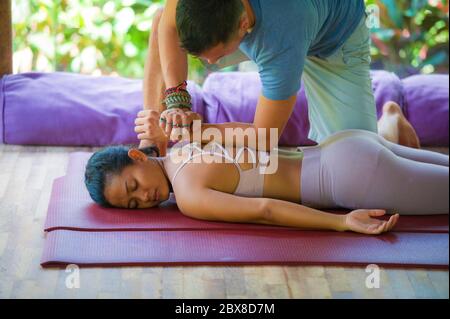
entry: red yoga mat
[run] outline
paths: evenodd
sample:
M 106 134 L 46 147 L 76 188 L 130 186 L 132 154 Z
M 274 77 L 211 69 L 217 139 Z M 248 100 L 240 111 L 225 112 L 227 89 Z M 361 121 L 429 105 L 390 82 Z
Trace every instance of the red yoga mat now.
M 48 232 L 41 264 L 46 267 L 74 263 L 82 265 L 203 264 L 371 264 L 448 267 L 448 216 L 402 216 L 394 231 L 380 236 L 370 236 L 348 233 L 310 231 L 274 226 L 212 222 L 197 220 L 186 217 L 180 213 L 173 198 L 160 207 L 142 211 L 102 208 L 92 202 L 84 185 L 83 179 L 85 164 L 91 153 L 73 153 L 70 157 L 67 175 L 54 181 L 45 227 Z

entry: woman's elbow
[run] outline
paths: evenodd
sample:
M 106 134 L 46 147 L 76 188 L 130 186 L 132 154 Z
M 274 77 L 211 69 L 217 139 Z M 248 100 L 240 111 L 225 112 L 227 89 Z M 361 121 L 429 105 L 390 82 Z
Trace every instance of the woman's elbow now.
M 272 223 L 273 221 L 273 199 L 267 198 L 263 198 L 259 209 L 258 219 L 260 222 L 267 223 Z

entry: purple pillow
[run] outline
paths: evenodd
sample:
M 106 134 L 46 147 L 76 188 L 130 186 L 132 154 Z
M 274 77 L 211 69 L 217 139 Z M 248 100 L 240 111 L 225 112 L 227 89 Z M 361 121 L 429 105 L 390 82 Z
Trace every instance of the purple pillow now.
M 405 103 L 407 116 L 409 120 L 418 133 L 422 146 L 449 146 L 449 75 L 444 75 L 436 74 L 434 75 L 417 75 L 409 77 L 403 80 Z
M 138 140 L 134 131 L 134 121 L 138 113 L 142 108 L 142 81 L 115 77 L 96 77 L 76 74 L 58 73 L 26 73 L 3 76 L 0 85 L 0 102 L 2 106 L 0 113 L 2 138 L 0 142 L 11 144 L 55 145 L 94 146 L 101 146 L 113 144 L 137 144 Z M 203 102 L 201 88 L 191 82 L 188 89 L 193 97 L 194 110 L 203 113 Z
M 400 78 L 394 73 L 381 70 L 374 70 L 370 72 L 372 81 L 372 86 L 376 103 L 377 109 L 377 118 L 381 118 L 383 105 L 387 102 L 392 101 L 396 102 L 405 112 L 405 106 L 403 92 L 403 84 Z
M 223 73 L 212 73 L 206 80 L 203 86 L 206 119 L 211 123 L 236 122 L 253 123 L 257 104 L 262 85 L 258 73 L 252 72 L 225 72 Z M 295 146 L 298 145 L 314 145 L 315 143 L 307 138 L 309 127 L 308 113 L 306 106 L 306 97 L 302 86 L 298 94 L 296 105 L 292 114 L 280 139 L 279 145 Z
M 11 144 L 97 146 L 115 144 L 136 144 L 138 141 L 134 132 L 134 120 L 138 111 L 142 109 L 142 81 L 115 77 L 96 77 L 67 73 L 24 73 L 2 77 L 0 84 L 0 142 Z M 395 74 L 384 71 L 372 71 L 371 76 L 379 117 L 384 103 L 388 101 L 395 101 L 401 106 L 420 136 L 422 144 L 428 146 L 448 146 L 448 104 L 449 94 L 448 75 L 420 75 L 401 80 Z M 212 123 L 233 122 L 253 122 L 258 98 L 261 91 L 261 83 L 257 73 L 213 73 L 207 79 L 202 89 L 190 81 L 188 89 L 193 97 L 193 110 L 203 115 L 206 122 Z M 309 129 L 307 102 L 304 90 L 302 86 L 293 112 L 280 139 L 280 145 L 315 145 L 307 137 Z
M 222 73 L 213 73 L 207 78 L 203 86 L 205 105 L 206 103 L 205 113 L 208 121 L 212 123 L 233 122 L 242 122 L 251 123 L 254 119 L 258 98 L 261 91 L 261 83 L 258 73 L 254 72 L 243 73 L 241 72 L 226 72 Z M 292 146 L 303 145 L 315 145 L 316 143 L 307 138 L 310 127 L 308 117 L 308 105 L 303 83 L 297 95 L 297 100 L 292 114 L 280 139 L 280 145 Z M 396 101 L 402 108 L 404 104 L 403 97 L 402 82 L 395 74 L 384 71 L 371 71 L 372 84 L 376 100 L 378 117 L 381 113 L 382 107 L 386 101 Z

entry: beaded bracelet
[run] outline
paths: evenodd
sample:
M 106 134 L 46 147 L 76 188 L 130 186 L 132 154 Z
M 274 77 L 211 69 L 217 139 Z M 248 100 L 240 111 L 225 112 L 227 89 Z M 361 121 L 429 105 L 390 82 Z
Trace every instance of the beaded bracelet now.
M 181 90 L 182 90 L 186 91 L 187 87 L 187 81 L 184 81 L 175 87 L 170 88 L 166 90 L 165 91 L 165 96 L 166 96 L 172 93 L 177 92 Z
M 192 110 L 191 96 L 187 90 L 187 81 L 183 81 L 183 82 L 176 86 L 165 90 L 165 97 L 162 102 L 163 106 L 167 109 L 173 109 L 178 108 L 183 109 L 187 109 Z
M 191 97 L 188 91 L 186 90 L 179 90 L 179 91 L 168 94 L 164 100 L 164 103 L 167 109 L 179 108 L 183 108 L 192 109 Z

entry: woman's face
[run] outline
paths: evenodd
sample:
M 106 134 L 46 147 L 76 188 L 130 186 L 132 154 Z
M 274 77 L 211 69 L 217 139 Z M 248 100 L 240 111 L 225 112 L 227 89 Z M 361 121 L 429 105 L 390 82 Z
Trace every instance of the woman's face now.
M 133 160 L 133 164 L 123 169 L 120 175 L 113 175 L 107 179 L 104 193 L 107 200 L 112 206 L 116 207 L 134 209 L 150 208 L 156 206 L 160 203 L 169 199 L 170 192 L 168 182 L 161 167 L 156 160 L 149 160 L 146 155 L 138 150 L 133 149 L 128 152 L 129 157 Z

